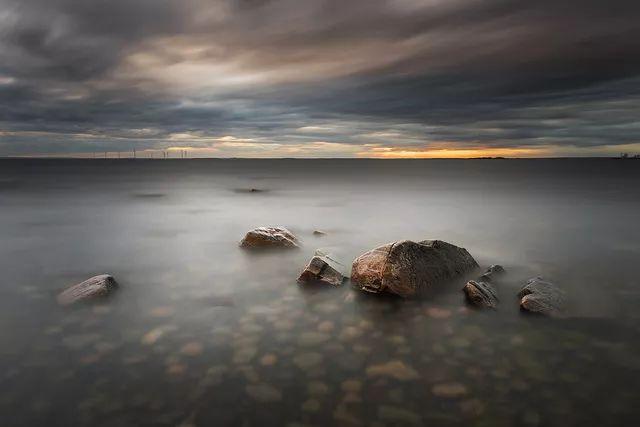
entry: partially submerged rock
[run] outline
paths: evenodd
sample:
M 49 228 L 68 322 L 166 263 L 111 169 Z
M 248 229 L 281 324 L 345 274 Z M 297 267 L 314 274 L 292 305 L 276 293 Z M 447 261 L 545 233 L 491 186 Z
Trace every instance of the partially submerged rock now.
M 335 286 L 339 286 L 344 282 L 345 278 L 344 272 L 345 266 L 334 259 L 331 255 L 323 253 L 322 251 L 316 251 L 316 253 L 300 275 L 297 281 L 302 284 L 310 284 L 314 283 L 321 284 L 327 284 Z
M 478 267 L 477 263 L 469 253 L 464 249 L 440 240 L 427 240 L 419 242 L 405 240 L 387 244 L 374 249 L 362 255 L 355 260 L 352 267 L 351 280 L 354 285 L 361 290 L 373 293 L 389 292 L 406 298 L 415 296 L 437 284 L 454 278 Z
M 321 237 L 326 235 L 327 233 L 323 231 L 319 230 L 314 230 L 313 233 L 314 236 Z
M 550 316 L 554 316 L 562 314 L 565 304 L 565 295 L 563 291 L 553 283 L 546 281 L 541 277 L 536 277 L 528 280 L 527 283 L 518 294 L 520 301 L 520 308 L 525 311 Z
M 505 272 L 504 268 L 499 265 L 491 265 L 478 280 L 470 280 L 463 288 L 467 302 L 471 305 L 478 308 L 490 308 L 494 309 L 497 307 L 499 300 L 497 291 L 492 283 L 495 282 L 498 277 L 502 276 Z
M 248 232 L 240 243 L 240 246 L 244 248 L 298 248 L 298 240 L 295 235 L 285 228 L 283 227 L 259 227 Z
M 119 286 L 112 276 L 107 274 L 104 274 L 92 277 L 78 284 L 71 286 L 59 294 L 57 298 L 58 303 L 62 305 L 70 305 L 78 302 L 106 296 L 115 290 Z
M 500 265 L 496 265 L 494 264 L 487 268 L 487 269 L 480 278 L 480 281 L 488 282 L 492 282 L 493 281 L 497 278 L 505 274 L 505 269 Z
M 466 299 L 469 304 L 475 307 L 482 308 L 490 308 L 495 309 L 499 301 L 497 294 L 497 292 L 493 286 L 487 282 L 470 280 L 464 287 L 463 290 L 465 294 Z

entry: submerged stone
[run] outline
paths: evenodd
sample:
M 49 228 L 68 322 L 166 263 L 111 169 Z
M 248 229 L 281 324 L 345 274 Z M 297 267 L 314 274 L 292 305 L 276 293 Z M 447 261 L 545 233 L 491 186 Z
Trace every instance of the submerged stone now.
M 392 293 L 405 298 L 414 297 L 438 284 L 454 278 L 470 271 L 478 267 L 477 263 L 469 253 L 464 249 L 440 240 L 427 240 L 419 242 L 405 240 L 387 244 L 374 249 L 362 255 L 355 260 L 352 266 L 351 281 L 360 290 L 372 293 Z
M 471 280 L 464 286 L 463 290 L 467 302 L 474 307 L 495 309 L 497 307 L 499 300 L 495 288 L 489 283 L 482 281 L 477 281 Z
M 282 395 L 281 391 L 270 385 L 265 383 L 255 384 L 247 385 L 245 389 L 246 393 L 253 399 L 259 402 L 266 403 L 278 402 L 282 400 Z
M 455 383 L 447 383 L 437 384 L 433 386 L 431 390 L 434 395 L 439 397 L 450 398 L 458 398 L 463 396 L 467 394 L 467 388 L 462 384 L 453 382 Z
M 500 265 L 494 264 L 487 268 L 487 269 L 480 278 L 479 280 L 481 281 L 490 282 L 501 276 L 505 274 L 505 269 Z
M 518 294 L 518 298 L 520 298 L 520 307 L 523 311 L 550 316 L 556 316 L 561 315 L 565 307 L 565 295 L 563 291 L 553 283 L 545 281 L 542 277 L 535 277 L 527 281 L 527 283 Z
M 112 276 L 107 274 L 102 274 L 90 278 L 78 284 L 71 286 L 59 294 L 57 298 L 58 303 L 62 305 L 70 305 L 78 302 L 90 300 L 95 298 L 104 297 L 112 293 L 118 286 L 118 284 Z
M 345 266 L 334 259 L 331 255 L 323 253 L 322 251 L 316 251 L 316 253 L 300 275 L 297 281 L 302 284 L 311 284 L 315 283 L 320 284 L 326 284 L 334 286 L 341 286 L 345 279 L 345 275 L 343 273 Z
M 369 366 L 366 370 L 367 376 L 376 377 L 380 376 L 385 377 L 390 377 L 402 381 L 415 380 L 421 377 L 417 371 L 400 360 L 394 360 L 387 363 Z
M 299 247 L 297 237 L 284 227 L 260 227 L 247 232 L 247 233 L 240 243 L 240 246 L 244 248 L 254 249 L 265 248 L 295 248 Z

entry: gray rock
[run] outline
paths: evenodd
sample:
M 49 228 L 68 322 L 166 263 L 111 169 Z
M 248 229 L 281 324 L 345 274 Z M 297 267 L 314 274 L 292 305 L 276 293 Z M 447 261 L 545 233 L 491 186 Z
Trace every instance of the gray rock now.
M 524 311 L 550 316 L 557 316 L 563 313 L 565 306 L 565 293 L 559 287 L 552 283 L 544 280 L 542 277 L 536 277 L 528 280 L 527 283 L 518 294 L 520 301 L 520 308 Z
M 500 265 L 491 265 L 491 266 L 487 268 L 487 269 L 479 279 L 480 281 L 487 282 L 491 282 L 503 275 L 504 275 L 505 271 L 503 267 Z
M 248 232 L 240 243 L 240 247 L 253 249 L 260 248 L 295 248 L 299 247 L 298 240 L 295 235 L 285 228 L 283 227 L 259 227 Z
M 493 286 L 487 282 L 470 280 L 464 287 L 463 291 L 465 294 L 467 302 L 474 307 L 483 308 L 490 308 L 495 309 L 499 301 L 497 292 Z
M 464 249 L 440 240 L 427 240 L 419 242 L 405 240 L 387 244 L 374 249 L 362 255 L 355 260 L 352 266 L 351 280 L 355 287 L 363 291 L 374 293 L 388 292 L 406 298 L 415 296 L 437 284 L 454 278 L 477 268 L 477 263 L 469 253 Z
M 297 281 L 302 284 L 310 284 L 314 283 L 323 284 L 327 284 L 335 286 L 341 286 L 345 279 L 345 277 L 343 273 L 345 266 L 334 259 L 331 255 L 323 253 L 322 251 L 316 251 L 316 253 L 299 277 Z
M 62 305 L 70 305 L 81 301 L 85 301 L 109 295 L 119 286 L 112 276 L 107 274 L 104 274 L 92 277 L 78 284 L 71 286 L 59 294 L 57 298 L 58 303 Z

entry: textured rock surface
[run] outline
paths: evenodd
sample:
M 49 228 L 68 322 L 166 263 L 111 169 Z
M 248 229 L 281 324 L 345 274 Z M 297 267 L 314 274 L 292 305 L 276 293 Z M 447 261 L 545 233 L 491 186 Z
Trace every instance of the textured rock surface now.
M 499 302 L 498 294 L 496 289 L 493 284 L 497 279 L 505 273 L 505 271 L 503 267 L 499 265 L 490 265 L 478 280 L 471 280 L 464 286 L 463 291 L 465 294 L 467 302 L 471 305 L 478 308 L 490 308 L 495 309 Z
M 518 298 L 520 298 L 520 308 L 525 311 L 550 316 L 554 316 L 561 315 L 565 307 L 565 295 L 563 291 L 553 283 L 546 281 L 540 277 L 535 277 L 527 281 L 527 283 L 518 294 Z
M 62 305 L 69 305 L 77 302 L 89 300 L 94 298 L 103 297 L 109 294 L 119 286 L 112 276 L 107 274 L 94 276 L 78 284 L 71 286 L 59 294 L 57 298 L 58 303 Z
M 339 286 L 344 282 L 345 278 L 343 272 L 345 266 L 333 258 L 330 254 L 326 254 L 321 251 L 316 251 L 316 253 L 300 275 L 297 281 L 302 284 L 313 284 L 311 283 L 327 284 L 335 286 Z
M 387 244 L 374 249 L 362 255 L 355 260 L 352 266 L 351 280 L 354 285 L 361 290 L 374 293 L 388 292 L 405 298 L 414 296 L 440 282 L 446 281 L 468 272 L 478 267 L 477 263 L 466 250 L 445 242 L 437 240 L 427 240 L 420 242 L 415 242 L 406 240 Z
M 503 275 L 504 275 L 505 271 L 503 267 L 500 265 L 491 265 L 483 274 L 480 278 L 480 281 L 487 282 L 491 282 Z
M 298 248 L 298 240 L 295 235 L 285 228 L 283 227 L 259 227 L 248 232 L 240 243 L 240 246 L 246 248 Z
M 465 294 L 467 302 L 474 307 L 483 308 L 496 308 L 499 301 L 495 288 L 487 282 L 470 280 L 464 287 L 463 291 Z

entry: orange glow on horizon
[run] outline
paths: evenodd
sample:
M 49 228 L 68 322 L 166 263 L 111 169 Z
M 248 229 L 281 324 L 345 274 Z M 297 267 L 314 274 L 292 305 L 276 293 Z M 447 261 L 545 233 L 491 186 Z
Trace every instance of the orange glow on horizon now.
M 381 147 L 366 151 L 359 152 L 357 156 L 366 157 L 396 159 L 407 158 L 405 159 L 418 158 L 426 159 L 431 158 L 468 158 L 491 157 L 544 157 L 549 155 L 548 151 L 543 148 L 483 148 L 461 149 L 445 149 L 405 150 L 396 150 L 386 147 Z

